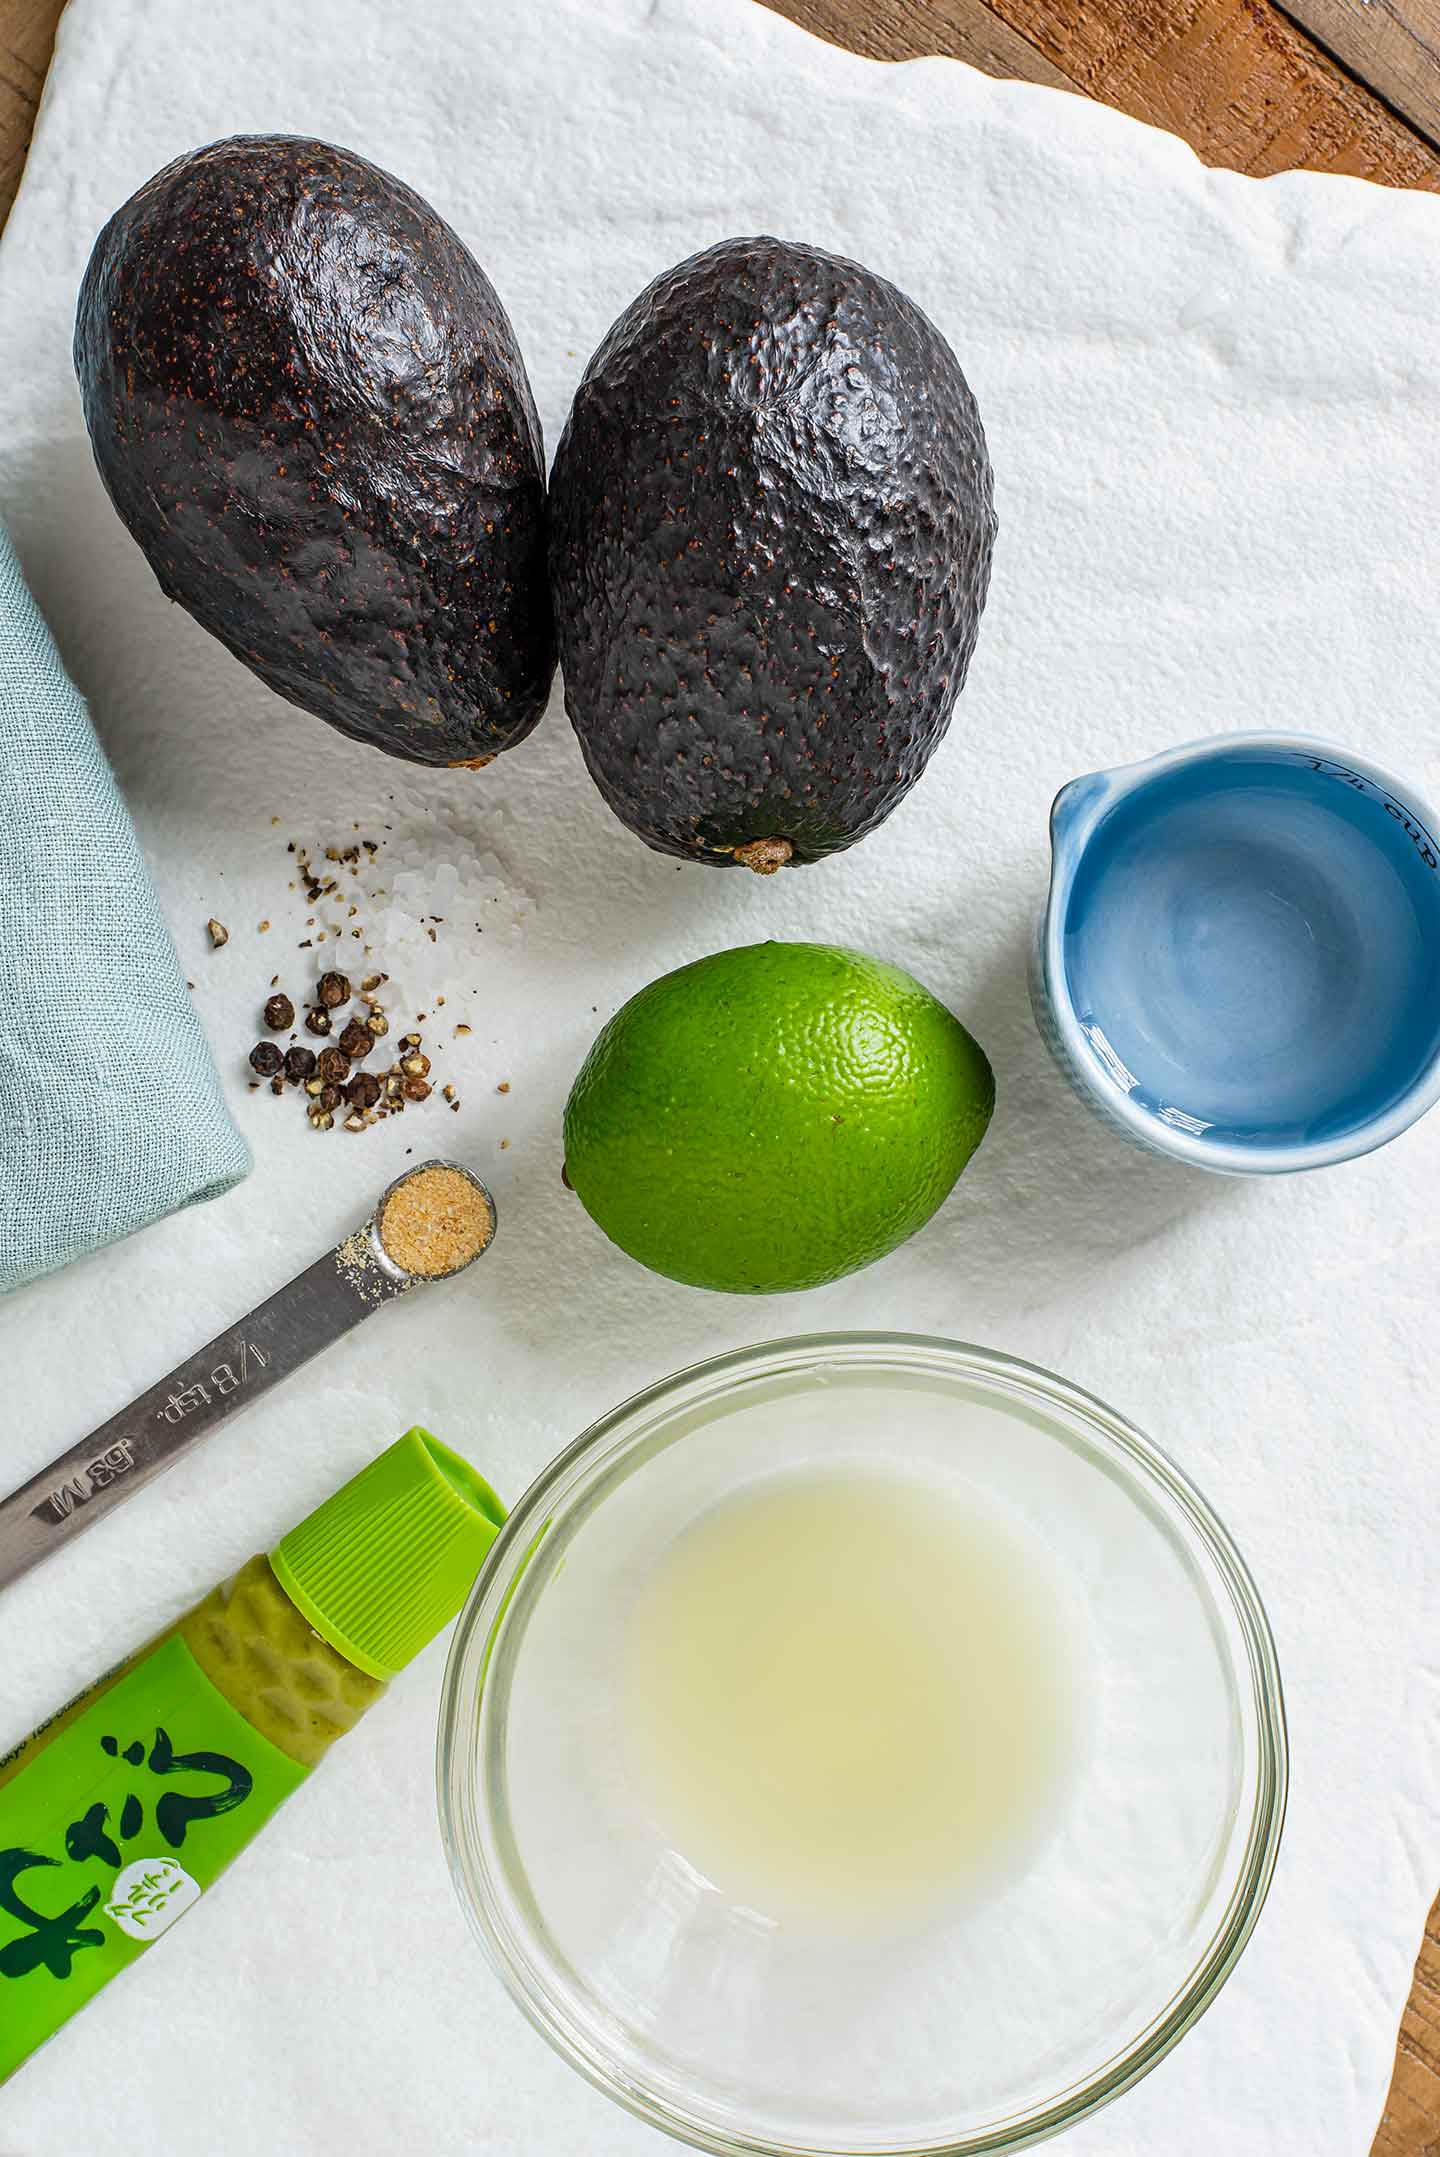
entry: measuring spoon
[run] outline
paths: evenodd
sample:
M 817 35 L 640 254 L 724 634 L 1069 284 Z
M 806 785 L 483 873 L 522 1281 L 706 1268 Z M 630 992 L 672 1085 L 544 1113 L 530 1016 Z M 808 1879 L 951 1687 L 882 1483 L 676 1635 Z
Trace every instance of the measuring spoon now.
M 496 1226 L 495 1202 L 479 1179 L 456 1163 L 434 1160 L 418 1164 L 388 1186 L 370 1218 L 337 1246 L 0 1502 L 0 1589 L 169 1467 L 228 1416 L 237 1413 L 383 1305 L 421 1286 L 453 1277 L 489 1249 Z M 480 1246 L 443 1272 L 409 1272 L 387 1252 L 382 1236 L 386 1212 L 396 1194 L 417 1178 L 437 1169 L 454 1170 L 475 1187 L 488 1211 L 488 1229 Z

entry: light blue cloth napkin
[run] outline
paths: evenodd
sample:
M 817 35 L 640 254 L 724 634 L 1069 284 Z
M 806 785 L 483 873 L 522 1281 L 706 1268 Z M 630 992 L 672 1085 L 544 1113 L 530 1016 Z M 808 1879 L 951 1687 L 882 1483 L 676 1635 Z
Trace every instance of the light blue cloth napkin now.
M 131 823 L 82 698 L 66 674 L 7 538 L 0 528 L 0 1293 L 192 1203 L 224 1193 L 249 1172 L 249 1151 L 232 1121 Z

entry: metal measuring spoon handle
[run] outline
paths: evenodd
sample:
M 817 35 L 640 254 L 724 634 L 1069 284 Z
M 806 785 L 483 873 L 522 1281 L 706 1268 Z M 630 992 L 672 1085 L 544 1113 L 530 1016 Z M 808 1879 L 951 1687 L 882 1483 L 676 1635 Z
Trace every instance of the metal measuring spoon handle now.
M 495 1207 L 488 1191 L 468 1170 L 457 1170 L 479 1191 L 489 1212 L 489 1231 L 479 1249 L 443 1274 L 408 1273 L 388 1255 L 378 1230 L 395 1192 L 431 1169 L 457 1169 L 454 1162 L 421 1163 L 388 1187 L 370 1220 L 239 1321 L 227 1328 L 126 1407 L 0 1502 L 0 1589 L 168 1468 L 226 1418 L 246 1407 L 377 1309 L 432 1280 L 450 1278 L 489 1248 L 495 1230 Z

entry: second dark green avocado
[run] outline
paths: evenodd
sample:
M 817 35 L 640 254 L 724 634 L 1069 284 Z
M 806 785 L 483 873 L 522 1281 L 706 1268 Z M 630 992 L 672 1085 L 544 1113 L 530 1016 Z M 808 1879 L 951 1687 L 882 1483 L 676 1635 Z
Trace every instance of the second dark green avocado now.
M 543 711 L 556 657 L 546 569 L 544 464 L 539 420 L 512 327 L 490 280 L 450 227 L 411 189 L 354 153 L 303 137 L 234 137 L 176 159 L 120 207 L 98 238 L 79 293 L 74 358 L 96 461 L 112 500 L 165 590 L 281 696 L 384 751 L 425 765 L 480 764 L 524 738 Z
M 694 861 L 761 870 L 818 861 L 873 831 L 921 776 L 964 682 L 987 592 L 995 525 L 990 464 L 976 403 L 949 344 L 909 297 L 858 264 L 811 247 L 765 237 L 725 241 L 658 277 L 617 320 L 586 368 L 551 473 L 551 556 L 567 707 L 591 772 L 614 812 L 653 848 Z

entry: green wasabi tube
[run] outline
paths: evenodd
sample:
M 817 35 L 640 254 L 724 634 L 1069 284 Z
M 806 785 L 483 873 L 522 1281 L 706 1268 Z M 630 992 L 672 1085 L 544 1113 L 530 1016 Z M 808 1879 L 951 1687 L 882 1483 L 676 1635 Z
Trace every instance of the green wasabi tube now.
M 500 1500 L 468 1464 L 427 1433 L 415 1428 L 354 1477 L 265 1555 L 256 1556 L 167 1631 L 83 1693 L 0 1761 L 0 2083 L 189 1908 L 419 1650 L 455 1616 L 505 1516 Z

